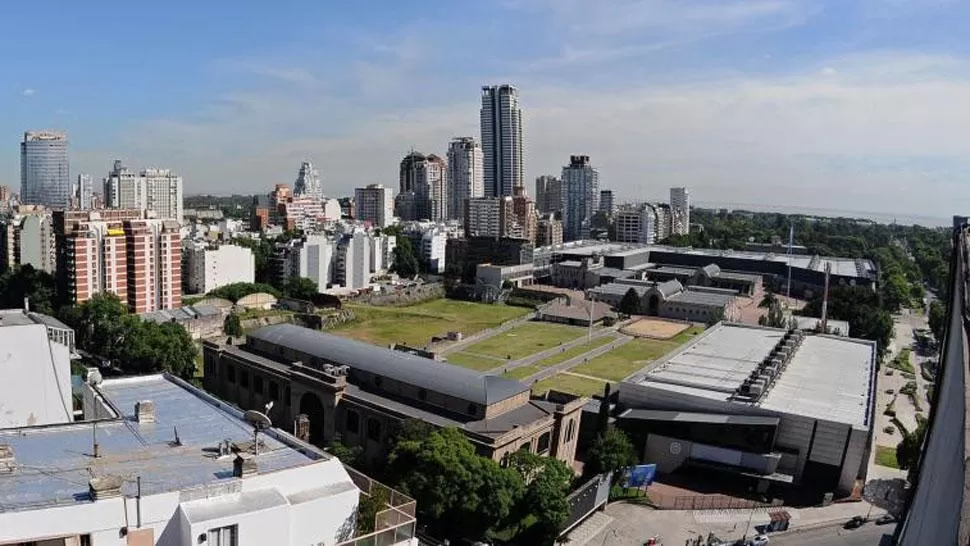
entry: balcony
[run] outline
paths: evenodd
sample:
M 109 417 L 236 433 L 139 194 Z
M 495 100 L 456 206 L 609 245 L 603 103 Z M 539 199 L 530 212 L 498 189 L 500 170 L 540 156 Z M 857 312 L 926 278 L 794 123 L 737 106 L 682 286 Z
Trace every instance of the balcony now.
M 369 496 L 378 488 L 386 489 L 388 498 L 383 508 L 376 513 L 374 531 L 337 544 L 337 546 L 394 546 L 415 543 L 416 514 L 416 504 L 415 500 L 374 480 L 350 467 L 345 466 L 348 473 L 361 492 L 361 505 L 363 505 L 365 496 Z

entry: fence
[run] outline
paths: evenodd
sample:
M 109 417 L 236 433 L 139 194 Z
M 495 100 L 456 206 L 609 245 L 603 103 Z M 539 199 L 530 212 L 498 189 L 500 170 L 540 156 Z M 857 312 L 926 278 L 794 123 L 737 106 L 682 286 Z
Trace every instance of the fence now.
M 665 495 L 650 491 L 649 496 L 650 504 L 659 509 L 684 510 L 727 510 L 731 509 L 746 510 L 781 506 L 783 501 L 766 502 L 723 495 Z
M 376 514 L 375 527 L 374 532 L 339 543 L 337 546 L 391 546 L 414 537 L 416 530 L 416 504 L 415 500 L 369 477 L 350 467 L 344 466 L 351 478 L 363 494 L 369 495 L 374 487 L 384 487 L 388 493 L 387 507 Z

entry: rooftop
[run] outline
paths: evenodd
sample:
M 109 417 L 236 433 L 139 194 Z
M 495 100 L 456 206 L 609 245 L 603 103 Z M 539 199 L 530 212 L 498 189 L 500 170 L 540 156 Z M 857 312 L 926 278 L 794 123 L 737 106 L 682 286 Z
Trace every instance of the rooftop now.
M 120 417 L 92 422 L 0 430 L 0 443 L 12 446 L 16 464 L 14 473 L 0 475 L 0 512 L 37 509 L 42 507 L 90 502 L 88 481 L 96 476 L 114 475 L 124 477 L 123 493 L 133 495 L 134 477 L 141 477 L 142 495 L 148 495 L 197 488 L 227 486 L 234 482 L 232 457 L 216 458 L 213 452 L 224 439 L 239 443 L 252 439 L 252 427 L 242 419 L 242 413 L 178 379 L 164 374 L 103 381 L 98 389 Z M 262 474 L 303 466 L 331 459 L 325 454 L 274 428 L 259 437 L 262 446 L 258 456 L 258 472 Z M 141 399 L 155 402 L 156 423 L 138 423 L 134 415 L 135 403 Z M 95 426 L 101 457 L 91 457 Z M 182 445 L 173 445 L 176 429 Z
M 694 290 L 689 288 L 679 293 L 677 293 L 667 299 L 668 302 L 699 305 L 718 306 L 725 306 L 730 304 L 736 297 L 737 293 L 726 293 L 701 290 Z

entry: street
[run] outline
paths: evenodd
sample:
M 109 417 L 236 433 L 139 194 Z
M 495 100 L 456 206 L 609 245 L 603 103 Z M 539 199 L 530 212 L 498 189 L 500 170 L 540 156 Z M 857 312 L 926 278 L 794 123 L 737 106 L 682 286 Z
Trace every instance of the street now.
M 794 533 L 787 535 L 780 535 L 771 539 L 770 546 L 862 546 L 889 545 L 896 525 L 890 525 L 878 526 L 870 523 L 858 529 L 852 530 L 845 530 L 840 526 L 827 527 L 814 530 Z

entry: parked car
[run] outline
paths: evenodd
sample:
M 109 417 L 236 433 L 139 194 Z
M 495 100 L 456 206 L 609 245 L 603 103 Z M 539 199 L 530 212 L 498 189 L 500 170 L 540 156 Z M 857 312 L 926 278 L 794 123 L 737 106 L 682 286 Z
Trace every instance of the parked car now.
M 895 517 L 889 514 L 886 514 L 875 520 L 875 524 L 882 525 L 894 523 L 897 521 Z
M 883 431 L 887 434 L 893 434 L 895 431 L 895 429 L 892 425 L 884 427 Z
M 769 537 L 765 535 L 757 535 L 748 542 L 748 546 L 767 546 L 769 542 Z
M 855 516 L 844 524 L 844 529 L 855 529 L 861 527 L 867 520 L 862 516 Z
M 891 395 L 895 393 L 894 389 L 890 388 L 891 389 L 886 389 L 885 392 L 886 394 Z

